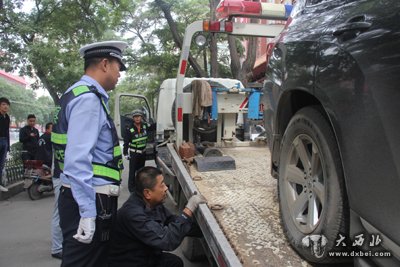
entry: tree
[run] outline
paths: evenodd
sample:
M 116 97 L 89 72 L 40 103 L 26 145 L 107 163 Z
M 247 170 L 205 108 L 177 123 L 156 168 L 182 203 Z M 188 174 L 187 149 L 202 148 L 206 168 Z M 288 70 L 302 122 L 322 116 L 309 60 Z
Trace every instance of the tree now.
M 38 98 L 36 102 L 37 110 L 36 112 L 37 122 L 38 123 L 44 126 L 45 124 L 49 122 L 53 122 L 56 110 L 56 107 L 53 102 L 51 98 L 44 96 L 42 96 Z
M 117 87 L 114 93 L 110 93 L 112 98 L 115 92 L 127 92 L 145 95 L 153 104 L 152 100 L 156 98 L 157 91 L 162 81 L 168 78 L 176 77 L 179 62 L 180 50 L 176 45 L 174 39 L 173 34 L 179 35 L 180 40 L 187 25 L 196 20 L 205 18 L 208 12 L 207 0 L 195 0 L 175 1 L 173 6 L 177 13 L 171 14 L 174 18 L 175 33 L 171 32 L 169 25 L 165 23 L 164 14 L 161 9 L 157 8 L 156 3 L 152 0 L 146 1 L 134 0 L 120 6 L 124 18 L 121 22 L 121 34 L 128 36 L 127 41 L 133 45 L 127 56 L 129 66 L 124 79 Z M 197 64 L 197 59 L 201 49 L 194 49 L 192 54 L 193 62 Z M 197 73 L 192 68 L 187 71 L 194 76 L 205 75 L 205 73 Z M 198 70 L 204 71 L 198 66 Z
M 159 0 L 155 0 L 155 4 L 162 10 L 169 26 L 173 39 L 175 43 L 179 49 L 182 49 L 182 43 L 183 41 L 181 36 L 179 32 L 178 33 L 178 28 L 172 16 L 171 12 L 171 8 L 172 4 L 165 2 L 167 1 Z M 189 55 L 188 60 L 193 69 L 196 74 L 197 77 L 204 77 L 207 75 L 204 71 L 194 59 L 191 55 Z
M 34 0 L 35 6 L 28 14 L 20 10 L 24 0 L 4 1 L 3 8 L 0 12 L 0 55 L 0 67 L 8 71 L 17 70 L 22 74 L 37 78 L 34 88 L 44 86 L 49 92 L 54 102 L 58 103 L 60 95 L 80 77 L 83 71 L 83 63 L 77 51 L 84 44 L 113 38 L 117 40 L 116 31 L 125 37 L 130 45 L 126 52 L 127 64 L 129 68 L 126 74 L 126 81 L 121 83 L 119 90 L 131 90 L 137 93 L 145 93 L 152 99 L 162 80 L 176 76 L 178 66 L 183 33 L 187 25 L 196 20 L 207 19 L 214 15 L 209 9 L 214 10 L 218 0 L 122 0 L 114 1 L 102 0 L 97 1 L 85 0 Z M 229 58 L 223 51 L 217 51 L 217 36 L 211 35 L 209 59 L 211 63 L 211 76 L 215 76 L 234 77 L 244 81 L 254 62 L 253 49 L 248 49 L 247 59 L 242 65 L 240 62 L 242 46 L 238 39 L 231 39 L 229 45 L 231 54 Z M 198 64 L 203 55 L 201 48 L 193 47 L 189 60 L 191 67 L 187 69 L 188 76 L 207 76 L 207 72 Z M 231 74 L 227 67 L 231 64 Z M 137 85 L 129 88 L 129 83 Z
M 13 84 L 11 84 L 1 79 L 0 80 L 0 95 L 9 99 L 11 103 L 10 108 L 9 114 L 14 117 L 17 123 L 25 122 L 28 114 L 35 114 L 38 124 L 44 124 L 51 121 L 54 115 L 54 104 L 52 100 L 48 97 L 40 97 L 37 101 L 35 98 L 34 92 Z
M 65 0 L 61 1 L 53 0 L 35 0 L 35 5 L 29 14 L 20 10 L 24 1 L 20 0 L 5 1 L 0 17 L 0 32 L 1 36 L 0 45 L 1 50 L 0 67 L 8 71 L 19 70 L 20 74 L 40 79 L 33 87 L 43 86 L 48 90 L 54 102 L 58 103 L 60 95 L 79 78 L 83 70 L 83 64 L 77 52 L 80 46 L 96 40 L 102 40 L 106 34 L 110 35 L 110 29 L 114 29 L 121 19 L 120 9 L 111 1 Z
M 241 45 L 238 38 L 233 36 L 229 35 L 228 40 L 230 55 L 230 65 L 233 78 L 240 80 L 245 84 L 247 84 L 256 59 L 256 51 L 257 39 L 253 37 L 248 38 L 247 45 L 246 57 L 244 61 L 240 60 L 244 55 L 240 53 L 241 49 Z M 156 6 L 160 8 L 163 12 L 173 36 L 174 41 L 177 47 L 181 49 L 182 47 L 182 39 L 178 32 L 174 18 L 171 13 L 171 6 L 177 6 L 179 2 L 175 1 L 169 3 L 163 0 L 154 0 Z M 211 66 L 212 76 L 217 77 L 219 72 L 217 58 L 218 60 L 217 40 L 214 34 L 211 34 L 210 41 Z M 204 72 L 200 68 L 197 62 L 189 55 L 189 62 L 197 76 L 206 76 Z M 214 11 L 217 5 L 218 0 L 209 0 L 210 10 L 210 19 L 215 19 L 215 13 Z
M 230 35 L 228 37 L 229 51 L 230 49 L 231 64 L 230 64 L 233 77 L 241 81 L 246 86 L 250 77 L 251 77 L 251 72 L 254 66 L 256 58 L 256 52 L 257 38 L 253 37 L 248 38 L 246 57 L 242 63 L 241 59 L 244 56 L 240 52 L 238 41 L 237 37 Z

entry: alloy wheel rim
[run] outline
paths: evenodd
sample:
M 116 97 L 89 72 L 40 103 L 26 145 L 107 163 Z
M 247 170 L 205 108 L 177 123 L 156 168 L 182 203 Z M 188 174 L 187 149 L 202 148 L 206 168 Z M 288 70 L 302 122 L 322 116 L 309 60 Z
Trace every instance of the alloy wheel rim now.
M 307 135 L 302 134 L 296 137 L 293 141 L 289 150 L 288 157 L 288 161 L 285 167 L 283 189 L 290 213 L 291 218 L 298 229 L 304 234 L 308 234 L 314 231 L 318 225 L 320 221 L 322 213 L 325 207 L 326 189 L 326 185 L 325 172 L 321 163 L 321 153 L 314 141 Z

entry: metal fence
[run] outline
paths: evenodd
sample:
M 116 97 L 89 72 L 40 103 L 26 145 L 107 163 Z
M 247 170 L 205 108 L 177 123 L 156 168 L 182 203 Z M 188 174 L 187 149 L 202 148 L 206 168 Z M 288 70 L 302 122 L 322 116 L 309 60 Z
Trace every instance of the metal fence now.
M 21 158 L 22 144 L 18 142 L 18 143 L 13 144 L 11 147 L 9 156 L 6 161 L 3 173 L 3 177 L 2 177 L 4 185 L 8 185 L 16 183 L 19 181 L 23 180 L 24 168 L 23 163 Z
M 9 185 L 17 182 L 23 180 L 24 169 L 22 161 L 18 162 L 17 162 L 13 160 L 7 160 L 6 164 L 5 165 L 5 184 Z

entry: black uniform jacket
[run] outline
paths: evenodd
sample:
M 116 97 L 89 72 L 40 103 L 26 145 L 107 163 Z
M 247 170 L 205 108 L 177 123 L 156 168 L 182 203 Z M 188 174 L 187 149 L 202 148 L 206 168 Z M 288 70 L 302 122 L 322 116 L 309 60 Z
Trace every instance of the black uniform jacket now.
M 148 208 L 141 197 L 133 193 L 130 197 L 118 211 L 117 219 L 112 236 L 112 242 L 109 259 L 111 267 L 140 266 L 151 266 L 155 265 L 162 251 L 171 251 L 177 248 L 192 228 L 192 219 L 172 214 L 161 204 L 152 209 Z

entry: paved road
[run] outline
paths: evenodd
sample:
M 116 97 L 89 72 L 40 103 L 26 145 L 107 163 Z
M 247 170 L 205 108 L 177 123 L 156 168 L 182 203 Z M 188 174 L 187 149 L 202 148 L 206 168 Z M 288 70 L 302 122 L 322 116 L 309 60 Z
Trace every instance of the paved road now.
M 51 237 L 50 228 L 50 222 L 54 199 L 53 194 L 48 194 L 38 201 L 31 201 L 25 191 L 5 201 L 0 201 L 0 267 L 50 267 L 59 266 L 60 261 L 50 256 Z M 125 170 L 123 175 L 124 179 L 122 192 L 119 203 L 120 205 L 127 199 L 129 195 L 127 187 L 127 171 Z M 208 262 L 203 262 L 193 263 L 189 262 L 182 256 L 185 262 L 185 267 L 204 267 L 208 266 Z M 174 253 L 181 255 L 181 251 L 178 249 Z M 154 165 L 150 161 L 148 165 Z

